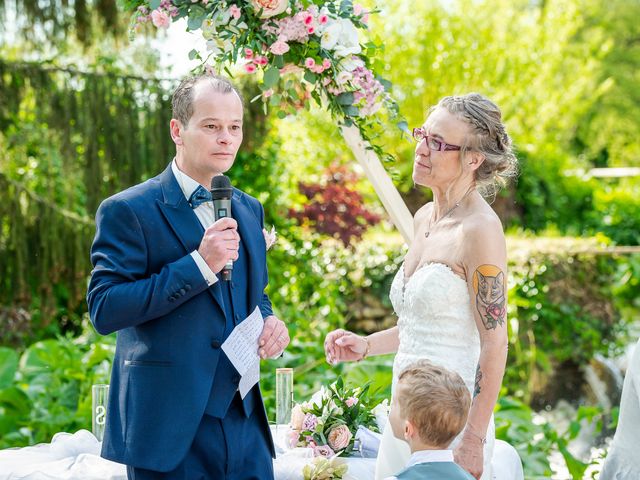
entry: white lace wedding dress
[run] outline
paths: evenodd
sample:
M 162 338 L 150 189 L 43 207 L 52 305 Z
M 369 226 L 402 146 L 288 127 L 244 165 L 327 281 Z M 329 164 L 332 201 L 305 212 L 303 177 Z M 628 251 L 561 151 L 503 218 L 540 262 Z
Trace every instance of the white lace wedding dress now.
M 399 336 L 400 341 L 393 367 L 392 396 L 395 389 L 395 383 L 400 372 L 410 364 L 420 359 L 426 359 L 460 374 L 472 394 L 474 387 L 476 370 L 480 353 L 480 343 L 479 334 L 473 317 L 467 283 L 447 266 L 441 263 L 429 263 L 418 268 L 411 277 L 405 279 L 404 264 L 400 267 L 391 285 L 390 298 L 398 318 Z M 410 455 L 409 447 L 405 442 L 395 438 L 390 427 L 384 431 L 376 467 L 376 480 L 380 480 L 397 473 L 405 467 Z M 487 433 L 487 442 L 484 449 L 484 465 L 483 480 L 492 478 L 491 466 L 495 437 L 495 429 L 492 417 Z

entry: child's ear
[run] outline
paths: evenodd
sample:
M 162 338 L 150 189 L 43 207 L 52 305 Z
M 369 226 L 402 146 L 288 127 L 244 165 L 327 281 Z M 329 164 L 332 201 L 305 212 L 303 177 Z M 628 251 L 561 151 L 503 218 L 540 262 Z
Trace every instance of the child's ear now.
M 405 440 L 409 440 L 413 438 L 415 434 L 415 428 L 413 424 L 408 420 L 405 420 L 404 425 L 404 436 Z

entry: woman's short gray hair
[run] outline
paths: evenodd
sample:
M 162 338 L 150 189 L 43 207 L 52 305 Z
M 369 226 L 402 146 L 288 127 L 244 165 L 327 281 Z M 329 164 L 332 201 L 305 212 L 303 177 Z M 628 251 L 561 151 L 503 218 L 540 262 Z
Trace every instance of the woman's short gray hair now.
M 199 83 L 203 81 L 209 81 L 215 92 L 222 93 L 231 93 L 235 91 L 244 107 L 244 103 L 242 95 L 238 88 L 227 78 L 206 72 L 199 75 L 187 77 L 182 80 L 174 92 L 172 98 L 172 116 L 186 126 L 193 114 L 194 109 L 193 107 L 194 87 Z
M 507 184 L 509 180 L 516 177 L 518 173 L 518 162 L 513 150 L 511 140 L 502 121 L 502 115 L 498 106 L 486 97 L 478 93 L 470 93 L 465 95 L 444 97 L 434 108 L 442 107 L 465 122 L 470 126 L 471 134 L 467 136 L 462 146 L 460 158 L 464 158 L 466 153 L 473 151 L 481 153 L 484 157 L 484 161 L 475 173 L 476 184 L 483 195 L 491 197 L 495 197 L 499 190 Z

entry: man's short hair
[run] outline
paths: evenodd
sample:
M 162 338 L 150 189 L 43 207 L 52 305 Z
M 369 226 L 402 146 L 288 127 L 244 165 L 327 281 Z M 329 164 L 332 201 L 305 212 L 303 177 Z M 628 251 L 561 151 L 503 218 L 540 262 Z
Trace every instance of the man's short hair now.
M 172 96 L 172 117 L 180 121 L 186 127 L 194 111 L 193 102 L 194 92 L 194 88 L 199 82 L 209 81 L 215 92 L 222 93 L 234 93 L 235 91 L 244 107 L 243 97 L 239 89 L 227 78 L 206 72 L 201 74 L 184 78 L 177 87 Z
M 412 364 L 400 373 L 396 390 L 396 402 L 400 409 L 400 417 L 409 421 L 416 427 L 421 441 L 429 445 L 446 449 L 457 435 L 461 432 L 466 423 L 471 401 L 470 392 L 459 374 L 436 365 L 426 360 L 421 360 Z

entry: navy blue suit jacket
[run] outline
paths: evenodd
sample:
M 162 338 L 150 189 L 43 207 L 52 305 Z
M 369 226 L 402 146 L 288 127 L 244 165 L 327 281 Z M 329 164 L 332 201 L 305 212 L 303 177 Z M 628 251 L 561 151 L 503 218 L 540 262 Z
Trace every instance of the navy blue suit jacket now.
M 99 333 L 106 334 L 117 331 L 117 343 L 111 379 L 106 428 L 102 454 L 105 458 L 136 467 L 159 471 L 170 471 L 183 459 L 194 438 L 212 388 L 213 378 L 220 355 L 226 319 L 219 281 L 209 287 L 190 254 L 199 247 L 204 231 L 197 217 L 188 204 L 169 166 L 161 175 L 114 195 L 102 203 L 96 215 L 96 234 L 91 252 L 93 268 L 87 296 L 91 321 Z M 252 197 L 234 188 L 232 207 L 240 235 L 248 251 L 249 278 L 233 278 L 248 291 L 250 311 L 259 306 L 264 317 L 272 314 L 271 304 L 264 290 L 267 284 L 266 247 L 262 231 L 264 214 L 261 204 Z M 255 386 L 257 397 L 261 400 L 259 387 Z

